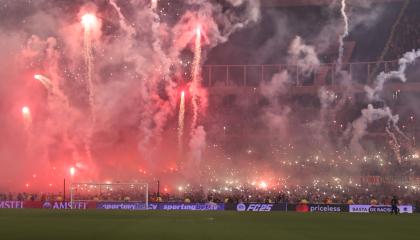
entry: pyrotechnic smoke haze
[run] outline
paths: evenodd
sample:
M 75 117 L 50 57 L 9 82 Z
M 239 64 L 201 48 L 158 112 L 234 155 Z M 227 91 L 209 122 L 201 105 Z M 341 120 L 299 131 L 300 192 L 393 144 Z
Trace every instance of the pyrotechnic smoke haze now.
M 332 5 L 302 13 L 295 9 L 262 6 L 260 0 L 233 0 L 215 1 L 197 0 L 175 1 L 142 0 L 24 1 L 2 0 L 0 7 L 0 125 L 0 190 L 27 188 L 44 190 L 51 183 L 58 187 L 64 177 L 72 177 L 78 181 L 157 181 L 186 182 L 204 186 L 222 181 L 226 178 L 250 182 L 264 189 L 295 174 L 300 180 L 340 174 L 347 171 L 354 172 L 358 166 L 352 162 L 369 153 L 364 141 L 371 125 L 384 120 L 383 130 L 392 141 L 393 149 L 399 162 L 401 141 L 408 138 L 398 126 L 399 116 L 392 111 L 383 94 L 385 82 L 397 79 L 405 83 L 408 66 L 415 66 L 420 51 L 407 52 L 399 61 L 397 70 L 378 74 L 373 83 L 365 87 L 359 104 L 355 104 L 356 83 L 346 64 L 351 60 L 346 54 L 346 39 L 370 32 L 392 10 L 369 2 L 354 7 L 350 1 L 332 1 Z M 224 85 L 241 77 L 247 81 L 253 77 L 250 73 L 255 64 L 282 63 L 286 66 L 270 70 L 271 75 L 257 68 L 259 81 L 244 90 L 235 85 L 230 89 Z M 319 85 L 315 94 L 293 95 L 292 87 L 307 85 L 306 79 L 320 79 L 331 72 L 337 88 Z M 249 69 L 238 71 L 239 67 L 226 70 L 214 65 L 210 73 L 205 64 L 252 64 Z M 322 172 L 309 170 L 305 165 L 331 161 L 330 168 Z M 331 71 L 322 63 L 338 63 L 338 68 Z M 218 83 L 208 83 L 211 74 L 218 74 Z M 357 45 L 355 55 L 372 46 Z M 285 168 L 298 166 L 305 170 L 293 172 Z M 370 79 L 359 79 L 365 84 Z M 232 89 L 240 94 L 231 94 Z
M 2 137 L 14 136 L 14 142 L 2 140 L 1 163 L 4 167 L 14 162 L 15 167 L 0 168 L 1 186 L 17 187 L 24 186 L 27 181 L 32 181 L 31 186 L 42 188 L 46 183 L 57 182 L 70 174 L 68 169 L 73 169 L 72 174 L 80 180 L 92 181 L 96 179 L 147 180 L 152 176 L 138 176 L 138 169 L 147 169 L 150 174 L 158 175 L 178 163 L 184 163 L 186 169 L 180 169 L 180 175 L 188 175 L 191 167 L 200 165 L 206 142 L 206 133 L 201 120 L 206 115 L 207 94 L 201 83 L 201 68 L 207 51 L 222 42 L 226 42 L 231 34 L 257 21 L 259 17 L 259 2 L 254 0 L 223 4 L 230 9 L 226 12 L 220 4 L 203 1 L 171 2 L 174 13 L 165 13 L 168 1 L 38 1 L 34 2 L 18 1 L 3 1 L 2 8 L 1 37 L 2 57 L 10 60 L 0 62 L 2 82 L 1 100 L 10 104 L 1 108 Z M 179 93 L 183 83 L 188 84 L 193 101 L 186 101 L 184 92 L 179 103 Z M 184 154 L 177 154 L 184 138 L 190 139 Z M 182 65 L 190 60 L 182 52 L 189 52 L 195 56 L 192 65 Z M 179 118 L 179 126 L 177 135 L 172 126 Z M 184 132 L 184 124 L 191 124 L 190 131 Z M 180 72 L 192 73 L 178 77 Z M 37 173 L 38 179 L 29 178 Z M 21 106 L 30 103 L 31 108 Z M 17 113 L 20 105 L 21 117 Z M 193 106 L 184 106 L 189 102 Z

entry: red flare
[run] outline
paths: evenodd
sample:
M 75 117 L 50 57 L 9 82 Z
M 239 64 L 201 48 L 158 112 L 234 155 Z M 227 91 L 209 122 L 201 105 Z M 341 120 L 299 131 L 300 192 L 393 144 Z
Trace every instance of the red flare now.
M 201 35 L 201 27 L 199 24 L 196 28 L 196 35 L 199 36 Z
M 87 28 L 91 27 L 95 24 L 97 20 L 95 15 L 88 13 L 82 16 L 82 23 L 85 28 Z
M 76 171 L 77 170 L 73 167 L 72 166 L 69 170 L 71 176 L 74 176 Z

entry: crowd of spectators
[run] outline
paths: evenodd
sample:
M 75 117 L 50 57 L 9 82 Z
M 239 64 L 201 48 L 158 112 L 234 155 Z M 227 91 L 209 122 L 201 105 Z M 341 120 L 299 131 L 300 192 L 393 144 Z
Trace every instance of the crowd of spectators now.
M 6 193 L 1 193 L 0 191 L 0 201 L 43 201 L 41 202 L 48 201 L 64 201 L 64 198 L 62 193 L 61 192 L 57 193 L 32 193 L 24 192 L 14 193 L 10 192 Z
M 397 196 L 400 200 L 400 204 L 414 204 L 420 200 L 420 192 L 413 188 L 382 186 L 371 187 L 370 189 L 358 186 L 337 188 L 329 186 L 320 187 L 318 186 L 297 186 L 286 190 L 274 191 L 259 189 L 230 189 L 227 191 L 216 191 L 218 190 L 205 191 L 201 188 L 192 189 L 184 192 L 168 193 L 154 192 L 149 194 L 149 202 L 171 202 L 194 203 L 204 203 L 208 202 L 221 203 L 283 203 L 296 204 L 301 203 L 328 204 L 360 204 L 383 205 L 389 205 L 393 196 Z M 145 197 L 144 192 L 120 191 L 98 194 L 78 195 L 75 200 L 94 201 L 117 201 L 121 202 L 140 201 L 144 201 Z M 0 201 L 69 201 L 69 198 L 65 199 L 62 193 L 55 194 L 49 193 L 37 194 L 39 193 L 26 193 L 24 192 L 15 194 L 11 193 L 0 193 Z
M 258 190 L 254 189 L 239 190 L 228 192 L 209 192 L 206 194 L 202 191 L 189 192 L 176 195 L 164 194 L 159 197 L 154 193 L 151 197 L 151 201 L 176 202 L 196 202 L 235 203 L 283 203 L 296 204 L 304 202 L 318 204 L 361 204 L 384 205 L 389 205 L 393 196 L 398 196 L 401 204 L 415 204 L 420 198 L 420 194 L 416 191 L 405 189 L 391 190 L 391 188 L 381 188 L 371 189 L 356 187 L 339 189 L 327 187 L 322 188 L 316 187 L 295 187 L 297 188 L 287 190 L 277 191 Z

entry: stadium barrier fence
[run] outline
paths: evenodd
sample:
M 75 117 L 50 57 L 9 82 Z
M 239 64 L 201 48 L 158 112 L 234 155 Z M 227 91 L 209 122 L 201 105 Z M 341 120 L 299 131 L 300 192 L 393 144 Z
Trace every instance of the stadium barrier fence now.
M 106 202 L 84 201 L 78 201 L 73 203 L 66 201 L 44 201 L 46 202 L 38 201 L 0 201 L 0 208 L 22 208 L 55 209 L 92 209 L 115 210 L 146 210 L 146 204 L 143 202 Z M 221 211 L 225 210 L 225 205 L 222 203 L 148 203 L 149 210 L 158 210 L 179 211 L 183 210 L 192 211 Z
M 229 203 L 225 204 L 221 203 L 166 203 L 149 203 L 148 208 L 150 210 L 183 211 L 236 211 L 240 212 L 244 211 L 263 212 L 282 211 L 300 212 L 304 213 L 309 212 L 319 212 L 338 213 L 342 212 L 357 213 L 391 213 L 391 205 L 359 205 L 337 204 L 298 204 L 276 203 L 237 203 L 239 204 Z M 49 201 L 44 202 L 40 201 L 0 201 L 0 209 L 4 208 L 15 209 L 31 208 L 46 209 L 75 209 L 86 210 L 91 209 L 114 210 L 146 210 L 146 204 L 143 202 L 105 202 L 83 201 L 74 202 L 73 205 L 69 202 Z M 400 213 L 420 213 L 420 206 L 404 205 L 399 206 Z
M 349 205 L 343 204 L 298 204 L 276 203 L 241 203 L 237 204 L 225 204 L 225 210 L 242 211 L 266 212 L 275 211 L 281 211 L 304 212 L 349 212 Z
M 359 205 L 337 204 L 301 204 L 271 203 L 240 203 L 238 204 L 225 204 L 225 210 L 230 211 L 249 211 L 260 212 L 281 211 L 285 211 L 300 212 L 304 213 L 309 212 L 315 212 L 338 213 L 342 212 L 359 213 L 391 213 L 391 205 Z M 400 213 L 414 213 L 416 208 L 411 205 L 399 205 Z

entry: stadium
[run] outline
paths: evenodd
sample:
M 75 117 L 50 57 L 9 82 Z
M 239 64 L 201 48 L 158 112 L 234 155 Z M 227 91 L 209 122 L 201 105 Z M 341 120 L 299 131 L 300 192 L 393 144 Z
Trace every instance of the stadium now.
M 420 135 L 420 27 L 420 0 L 47 0 L 0 0 L 0 225 L 1 239 L 247 239 L 418 239 L 420 214 L 420 147 L 416 145 Z

